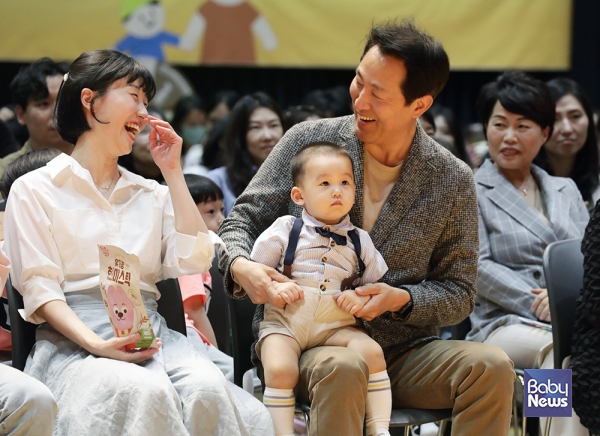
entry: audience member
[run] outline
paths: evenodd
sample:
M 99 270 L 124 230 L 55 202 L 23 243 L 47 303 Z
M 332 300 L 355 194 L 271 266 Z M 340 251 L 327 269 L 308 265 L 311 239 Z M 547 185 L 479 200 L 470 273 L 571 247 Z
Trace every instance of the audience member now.
M 20 148 L 18 143 L 13 134 L 11 129 L 4 121 L 0 120 L 0 159 L 10 154 L 16 152 Z
M 382 348 L 359 327 L 354 316 L 368 301 L 370 296 L 359 296 L 351 287 L 376 283 L 388 270 L 386 263 L 374 246 L 366 231 L 354 227 L 347 215 L 354 203 L 355 191 L 353 164 L 350 156 L 344 148 L 333 143 L 319 142 L 302 147 L 290 163 L 293 183 L 291 194 L 292 201 L 303 209 L 301 219 L 291 215 L 280 217 L 257 238 L 251 253 L 252 260 L 284 272 L 291 281 L 274 284 L 277 296 L 286 303 L 283 310 L 267 302 L 264 307 L 264 319 L 260 326 L 256 350 L 264 369 L 265 388 L 263 401 L 271 413 L 277 436 L 293 435 L 293 422 L 295 399 L 293 391 L 298 381 L 299 372 L 298 363 L 302 352 L 320 345 L 346 347 L 358 353 L 366 362 L 369 370 L 365 420 L 367 436 L 389 436 L 388 428 L 391 410 L 390 384 Z
M 306 106 L 300 105 L 298 106 L 290 106 L 287 110 L 283 112 L 283 125 L 284 131 L 289 130 L 293 126 L 301 122 L 311 120 L 316 120 L 322 118 L 317 109 L 311 106 Z
M 142 130 L 137 134 L 133 143 L 131 153 L 119 157 L 118 163 L 126 169 L 147 179 L 155 180 L 161 184 L 164 180 L 161 170 L 156 164 L 152 156 L 150 149 L 150 135 L 153 128 L 147 123 Z M 153 107 L 147 107 L 148 114 L 159 120 L 166 120 L 165 115 L 160 109 Z
M 44 166 L 53 159 L 61 154 L 61 151 L 51 148 L 42 148 L 44 149 L 35 150 L 18 157 L 9 165 L 0 179 L 0 193 L 4 199 L 8 200 L 9 193 L 13 183 L 21 176 Z
M 355 204 L 350 211 L 351 222 L 367 231 L 389 267 L 381 282 L 355 289 L 359 295 L 369 295 L 371 300 L 357 313 L 369 335 L 381 345 L 386 358 L 395 407 L 453 409 L 453 434 L 458 435 L 507 435 L 509 428 L 514 377 L 512 364 L 504 352 L 495 347 L 464 341 L 442 341 L 436 336 L 440 326 L 455 324 L 467 317 L 473 309 L 477 268 L 477 198 L 471 170 L 428 137 L 416 121 L 430 106 L 445 84 L 449 73 L 449 60 L 440 43 L 418 29 L 412 21 L 373 26 L 355 77 L 350 86 L 354 115 L 299 124 L 287 132 L 252 180 L 219 230 L 228 250 L 220 259 L 227 291 L 239 298 L 247 295 L 257 304 L 269 303 L 281 309 L 285 303 L 277 297 L 274 283 L 289 280 L 276 270 L 249 260 L 254 241 L 280 216 L 288 214 L 300 217 L 302 209 L 289 198 L 293 186 L 288 163 L 301 147 L 310 143 L 328 141 L 344 146 L 354 162 L 354 178 L 357 184 Z M 348 348 L 319 346 L 302 353 L 296 394 L 302 402 L 312 400 L 310 434 L 360 435 L 363 431 L 368 377 L 368 365 L 358 354 Z M 263 316 L 263 306 L 259 306 L 255 318 L 255 332 Z
M 552 134 L 555 114 L 554 105 L 547 86 L 542 82 L 520 72 L 507 72 L 482 88 L 478 100 L 478 110 L 486 132 L 491 159 L 486 160 L 475 176 L 479 207 L 479 231 L 480 247 L 475 310 L 471 316 L 472 328 L 467 339 L 497 346 L 504 350 L 518 368 L 541 368 L 545 361 L 552 362 L 552 333 L 546 329 L 536 328 L 535 323 L 550 321 L 547 292 L 542 264 L 543 252 L 551 242 L 582 236 L 589 217 L 581 196 L 572 180 L 550 176 L 531 162 Z
M 10 87 L 13 100 L 16 105 L 15 110 L 19 123 L 26 126 L 29 133 L 29 138 L 20 150 L 10 154 L 0 160 L 0 175 L 5 171 L 7 166 L 18 157 L 30 151 L 45 148 L 55 148 L 67 154 L 71 153 L 73 146 L 61 138 L 55 127 L 53 116 L 55 103 L 67 66 L 61 63 L 56 63 L 48 58 L 42 58 L 19 71 L 11 83 Z
M 176 132 L 183 138 L 183 147 L 185 153 L 194 145 L 201 145 L 208 131 L 207 120 L 207 108 L 205 103 L 198 95 L 192 95 L 181 98 L 175 106 L 171 123 Z
M 577 303 L 575 313 L 575 323 L 572 340 L 570 366 L 572 370 L 572 400 L 573 408 L 579 417 L 582 424 L 594 435 L 600 434 L 600 404 L 596 398 L 600 388 L 600 303 L 600 286 L 600 203 L 597 203 L 584 235 L 582 245 L 582 250 L 584 257 L 584 276 L 583 285 Z
M 314 107 L 323 117 L 338 117 L 351 114 L 352 112 L 352 102 L 347 88 L 343 86 L 338 86 L 334 88 L 314 90 L 307 94 L 302 101 L 302 105 Z
M 210 360 L 221 370 L 228 381 L 228 385 L 245 422 L 253 434 L 268 435 L 273 434 L 273 423 L 267 409 L 251 394 L 233 383 L 233 358 L 222 352 L 217 348 L 218 344 L 211 324 L 207 316 L 208 300 L 213 282 L 209 271 L 201 274 L 181 276 L 179 280 L 185 312 L 187 328 L 187 336 L 198 352 L 202 354 Z M 185 174 L 184 177 L 189 191 L 209 231 L 217 232 L 220 225 L 224 218 L 223 193 L 217 185 L 206 177 L 192 174 Z
M 430 111 L 434 119 L 435 129 L 434 139 L 437 140 L 441 144 L 449 144 L 450 146 L 449 150 L 457 157 L 472 167 L 472 162 L 465 148 L 461 127 L 455 117 L 453 112 L 450 108 L 439 105 L 433 105 Z
M 427 135 L 433 138 L 436 132 L 436 128 L 433 117 L 429 109 L 421 115 L 419 119 L 421 126 Z
M 27 373 L 46 384 L 56 397 L 59 411 L 54 427 L 55 435 L 88 433 L 91 425 L 97 435 L 140 433 L 151 435 L 178 434 L 249 434 L 223 375 L 209 360 L 197 353 L 186 337 L 170 330 L 156 311 L 156 280 L 205 271 L 210 267 L 218 238 L 208 231 L 187 189 L 179 163 L 182 141 L 167 123 L 148 115 L 146 107 L 156 91 L 153 78 L 144 66 L 126 55 L 112 50 L 85 52 L 74 61 L 65 77 L 57 100 L 56 126 L 64 140 L 75 145 L 72 156 L 61 154 L 44 167 L 23 176 L 13 184 L 6 210 L 6 251 L 13 260 L 13 284 L 23 294 L 25 319 L 40 324 L 36 332 L 37 342 L 27 364 Z M 140 339 L 138 333 L 122 338 L 115 337 L 98 286 L 98 244 L 111 243 L 139 257 L 142 296 L 160 348 L 130 351 L 124 348 Z M 154 128 L 150 137 L 152 154 L 168 185 L 162 186 L 117 167 L 117 157 L 130 152 L 136 135 L 147 122 Z
M 190 165 L 187 169 L 186 172 L 194 174 L 201 174 L 208 170 L 216 169 L 226 164 L 225 149 L 224 140 L 226 127 L 229 121 L 229 114 L 216 121 L 208 135 L 207 139 L 198 168 L 194 165 Z
M 0 364 L 0 428 L 3 435 L 21 435 L 32 434 L 44 436 L 51 436 L 53 423 L 57 413 L 56 401 L 47 387 L 37 380 L 9 366 L 10 362 L 6 364 Z M 44 165 L 50 160 L 61 153 L 55 149 L 40 149 L 21 156 L 11 163 L 3 175 L 0 184 L 0 191 L 3 197 L 8 200 L 11 185 L 18 177 Z M 0 286 L 3 290 L 3 299 L 7 299 L 4 286 L 9 273 L 10 263 L 4 252 L 0 250 Z M 11 348 L 10 331 L 7 338 L 1 337 L 3 350 Z
M 257 92 L 241 98 L 232 110 L 225 132 L 224 143 L 227 162 L 225 166 L 210 171 L 207 175 L 220 187 L 224 194 L 225 215 L 228 215 L 236 199 L 244 190 L 252 178 L 283 134 L 282 119 L 280 110 L 276 102 L 268 94 Z
M 240 98 L 237 92 L 233 90 L 223 90 L 216 93 L 214 98 L 214 102 L 212 107 L 209 111 L 208 117 L 208 121 L 212 129 L 217 121 L 226 116 L 229 115 L 232 109 L 239 99 Z
M 569 177 L 574 180 L 589 210 L 593 210 L 595 202 L 600 198 L 599 157 L 595 127 L 593 123 L 593 111 L 589 98 L 581 86 L 573 80 L 564 78 L 556 78 L 547 83 L 556 107 L 556 117 L 552 136 L 540 151 L 534 162 L 550 174 L 559 177 Z

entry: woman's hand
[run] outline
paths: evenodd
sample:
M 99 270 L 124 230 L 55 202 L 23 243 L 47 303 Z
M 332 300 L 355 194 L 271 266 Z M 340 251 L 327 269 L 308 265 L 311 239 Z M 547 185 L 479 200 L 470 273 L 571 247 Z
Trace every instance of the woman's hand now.
M 530 309 L 540 321 L 551 322 L 551 318 L 548 298 L 547 289 L 532 289 L 531 292 L 536 295 Z
M 133 363 L 141 363 L 147 361 L 158 351 L 162 344 L 159 338 L 155 338 L 158 348 L 152 348 L 140 350 L 129 350 L 125 348 L 126 345 L 133 344 L 140 339 L 139 333 L 137 333 L 126 337 L 114 338 L 104 341 L 102 340 L 90 347 L 89 352 L 100 357 L 104 357 Z
M 152 116 L 148 114 L 147 121 L 152 129 L 149 136 L 150 148 L 150 152 L 156 164 L 160 169 L 164 176 L 165 172 L 180 168 L 180 162 L 182 146 L 182 139 L 174 130 L 169 123 Z

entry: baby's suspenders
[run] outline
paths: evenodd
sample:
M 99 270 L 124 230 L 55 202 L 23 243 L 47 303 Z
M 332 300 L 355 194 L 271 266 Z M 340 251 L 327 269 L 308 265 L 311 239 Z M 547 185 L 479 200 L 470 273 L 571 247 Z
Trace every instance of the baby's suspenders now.
M 302 218 L 296 218 L 290 232 L 288 245 L 284 259 L 284 267 L 283 274 L 292 280 L 291 270 L 299 238 L 299 237 L 303 224 Z M 347 233 L 353 244 L 355 252 L 357 256 L 359 267 L 359 271 L 354 273 L 353 275 L 342 280 L 340 287 L 342 291 L 352 288 L 353 282 L 357 279 L 362 277 L 366 268 L 361 256 L 361 246 L 359 236 L 355 229 L 353 229 Z

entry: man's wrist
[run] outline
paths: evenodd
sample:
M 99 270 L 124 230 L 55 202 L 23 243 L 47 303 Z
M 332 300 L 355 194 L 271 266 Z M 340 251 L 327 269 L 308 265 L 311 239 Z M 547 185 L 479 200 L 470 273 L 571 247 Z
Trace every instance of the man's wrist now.
M 238 260 L 242 259 L 246 259 L 246 258 L 242 256 L 239 256 L 235 258 L 231 263 L 229 270 L 231 277 L 234 282 L 238 283 L 236 279 L 235 280 L 234 270 L 234 266 Z
M 391 310 L 391 318 L 401 320 L 406 320 L 412 311 L 413 307 L 413 300 L 410 291 L 404 289 L 400 289 L 408 295 L 408 301 L 396 310 Z

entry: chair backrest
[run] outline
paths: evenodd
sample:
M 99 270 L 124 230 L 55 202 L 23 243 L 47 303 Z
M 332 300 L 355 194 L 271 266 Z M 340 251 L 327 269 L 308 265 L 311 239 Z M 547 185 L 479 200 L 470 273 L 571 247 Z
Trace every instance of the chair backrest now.
M 164 318 L 169 328 L 187 336 L 185 315 L 180 287 L 177 279 L 167 279 L 160 282 L 156 283 L 158 289 L 161 294 L 161 298 L 157 302 L 157 310 Z
M 218 345 L 219 350 L 231 356 L 232 352 L 231 346 L 232 338 L 230 316 L 228 306 L 229 297 L 225 293 L 223 277 L 218 268 L 218 256 L 215 256 L 210 272 L 212 280 L 212 289 L 210 302 L 207 315 L 213 329 Z
M 9 307 L 9 315 L 11 331 L 12 349 L 12 366 L 22 371 L 24 368 L 29 354 L 36 340 L 35 332 L 37 328 L 36 324 L 30 323 L 24 320 L 17 310 L 24 308 L 23 299 L 21 295 L 12 285 L 9 277 L 6 282 L 6 288 Z
M 20 370 L 24 369 L 29 354 L 35 342 L 35 332 L 37 325 L 28 322 L 23 319 L 17 310 L 24 308 L 22 296 L 12 285 L 9 277 L 6 283 L 7 295 L 9 306 L 9 314 L 11 326 L 12 352 L 12 363 L 13 367 Z M 161 297 L 158 301 L 158 311 L 165 319 L 170 329 L 175 330 L 186 335 L 186 326 L 181 293 L 177 279 L 167 279 L 156 284 L 161 293 Z
M 571 340 L 574 328 L 576 299 L 579 295 L 583 281 L 583 256 L 581 250 L 581 239 L 569 239 L 571 240 L 558 241 L 551 244 L 546 248 L 543 258 L 543 265 L 548 294 L 550 311 L 551 316 L 555 369 L 561 369 L 563 359 L 571 354 Z
M 252 332 L 252 322 L 256 306 L 248 297 L 241 299 L 228 299 L 232 332 L 232 347 L 234 363 L 234 383 L 242 388 L 242 381 L 244 373 L 248 370 L 254 367 L 251 358 L 251 346 L 255 339 Z

